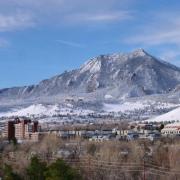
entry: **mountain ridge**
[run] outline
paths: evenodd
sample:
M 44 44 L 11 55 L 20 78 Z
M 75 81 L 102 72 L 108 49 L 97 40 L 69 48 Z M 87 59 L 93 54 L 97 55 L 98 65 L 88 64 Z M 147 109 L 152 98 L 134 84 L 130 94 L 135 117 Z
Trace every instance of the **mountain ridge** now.
M 80 68 L 66 72 L 48 79 L 43 80 L 39 84 L 35 85 L 26 86 L 0 89 L 0 99 L 21 99 L 36 98 L 56 95 L 63 94 L 87 94 L 87 95 L 96 93 L 98 91 L 103 91 L 102 95 L 111 94 L 114 98 L 135 97 L 154 94 L 160 94 L 167 93 L 171 91 L 177 87 L 180 83 L 180 68 L 173 65 L 164 61 L 158 59 L 148 53 L 143 49 L 138 49 L 134 51 L 129 53 L 116 53 L 112 54 L 102 55 L 92 58 L 81 66 Z

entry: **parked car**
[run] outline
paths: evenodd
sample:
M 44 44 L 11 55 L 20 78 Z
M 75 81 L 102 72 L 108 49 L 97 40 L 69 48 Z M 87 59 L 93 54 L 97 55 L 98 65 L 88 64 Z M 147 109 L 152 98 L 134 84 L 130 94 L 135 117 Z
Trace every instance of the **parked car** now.
M 139 138 L 139 134 L 135 133 L 128 133 L 127 138 L 128 141 L 135 140 Z
M 160 139 L 161 135 L 160 133 L 153 133 L 148 135 L 148 139 L 152 141 Z

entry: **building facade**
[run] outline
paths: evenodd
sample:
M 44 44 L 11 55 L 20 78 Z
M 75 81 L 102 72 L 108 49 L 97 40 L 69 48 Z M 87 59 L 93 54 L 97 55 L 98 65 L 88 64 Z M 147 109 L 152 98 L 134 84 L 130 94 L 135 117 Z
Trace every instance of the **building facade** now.
M 9 141 L 14 139 L 15 137 L 18 141 L 23 140 L 38 141 L 39 133 L 41 128 L 38 122 L 38 121 L 31 122 L 33 121 L 29 120 L 21 120 L 17 118 L 13 121 L 8 121 L 5 127 L 5 129 L 4 133 L 6 137 L 7 137 Z
M 168 124 L 161 130 L 161 134 L 164 136 L 180 136 L 180 123 L 174 123 L 172 124 Z

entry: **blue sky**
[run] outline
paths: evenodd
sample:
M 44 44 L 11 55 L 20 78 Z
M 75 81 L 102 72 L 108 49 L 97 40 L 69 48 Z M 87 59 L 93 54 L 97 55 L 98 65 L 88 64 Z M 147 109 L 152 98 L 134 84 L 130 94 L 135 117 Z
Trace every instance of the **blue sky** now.
M 180 1 L 176 0 L 37 0 L 0 0 L 0 88 L 15 86 L 19 86 L 37 83 L 41 80 L 61 73 L 66 70 L 70 70 L 78 67 L 90 58 L 101 54 L 105 54 L 117 52 L 128 52 L 138 48 L 143 48 L 150 53 L 174 64 L 180 67 Z

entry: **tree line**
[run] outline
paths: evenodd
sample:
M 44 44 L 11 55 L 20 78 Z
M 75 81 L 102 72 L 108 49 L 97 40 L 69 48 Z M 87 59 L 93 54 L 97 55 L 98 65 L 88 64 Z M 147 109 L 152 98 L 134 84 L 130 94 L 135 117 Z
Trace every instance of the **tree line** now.
M 46 162 L 41 162 L 43 161 L 39 160 L 37 156 L 33 156 L 35 157 L 32 157 L 29 165 L 26 169 L 26 172 L 24 176 L 22 176 L 13 170 L 12 166 L 5 163 L 2 169 L 2 175 L 4 180 L 81 180 L 81 177 L 79 173 L 76 169 L 71 167 L 67 164 L 61 159 L 58 159 L 54 162 L 48 165 Z

